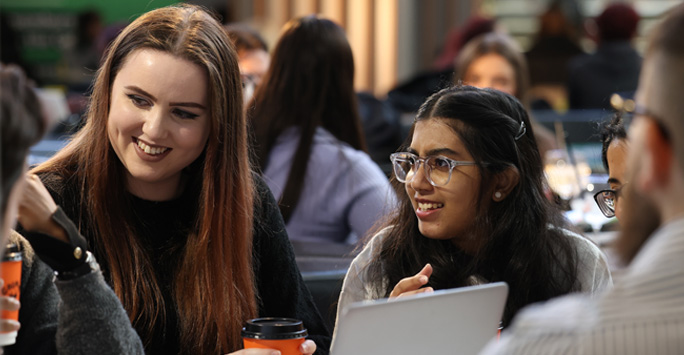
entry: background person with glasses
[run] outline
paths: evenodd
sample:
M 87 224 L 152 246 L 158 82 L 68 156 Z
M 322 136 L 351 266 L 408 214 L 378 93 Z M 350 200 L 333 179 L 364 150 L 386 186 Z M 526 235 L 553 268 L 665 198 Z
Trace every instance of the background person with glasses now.
M 479 89 L 468 86 L 458 86 L 435 93 L 421 106 L 406 142 L 391 158 L 394 165 L 393 185 L 399 199 L 399 206 L 385 223 L 385 227 L 371 239 L 353 262 L 345 279 L 339 301 L 338 314 L 351 302 L 388 297 L 393 297 L 504 280 L 511 286 L 502 324 L 506 326 L 519 309 L 528 304 L 576 291 L 595 293 L 612 283 L 605 257 L 596 246 L 581 236 L 569 231 L 561 214 L 544 196 L 542 163 L 529 119 L 524 108 L 513 96 L 491 89 Z
M 616 113 L 610 121 L 604 124 L 601 130 L 602 152 L 602 158 L 603 164 L 609 175 L 608 182 L 610 189 L 599 191 L 593 196 L 599 208 L 604 215 L 609 218 L 616 217 L 620 220 L 623 203 L 621 197 L 621 191 L 624 185 L 628 183 L 625 172 L 626 160 L 628 145 L 626 130 L 623 122 L 622 113 Z

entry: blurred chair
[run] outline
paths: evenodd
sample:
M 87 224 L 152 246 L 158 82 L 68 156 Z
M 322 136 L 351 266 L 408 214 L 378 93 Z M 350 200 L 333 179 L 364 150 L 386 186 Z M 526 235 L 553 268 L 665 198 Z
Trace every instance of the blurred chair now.
M 337 308 L 337 303 L 341 290 L 343 281 L 346 274 L 346 269 L 344 270 L 318 271 L 316 272 L 302 272 L 302 276 L 304 281 L 312 295 L 315 304 L 328 328 L 332 332 L 334 327 Z
M 316 305 L 330 331 L 334 328 L 338 300 L 344 277 L 351 262 L 358 251 L 355 245 L 333 243 L 307 242 L 291 240 L 295 253 L 296 261 L 305 283 L 309 289 Z

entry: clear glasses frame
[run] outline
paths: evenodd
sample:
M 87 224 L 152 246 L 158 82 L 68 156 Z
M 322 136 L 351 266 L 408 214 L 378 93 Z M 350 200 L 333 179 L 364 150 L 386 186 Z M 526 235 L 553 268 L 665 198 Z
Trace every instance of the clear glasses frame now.
M 408 183 L 412 182 L 416 171 L 423 165 L 425 175 L 432 186 L 438 187 L 443 186 L 449 183 L 453 169 L 458 166 L 471 166 L 478 165 L 478 163 L 469 161 L 458 161 L 442 156 L 436 156 L 420 157 L 412 153 L 404 152 L 390 154 L 390 159 L 392 162 L 394 174 L 398 181 L 404 183 Z

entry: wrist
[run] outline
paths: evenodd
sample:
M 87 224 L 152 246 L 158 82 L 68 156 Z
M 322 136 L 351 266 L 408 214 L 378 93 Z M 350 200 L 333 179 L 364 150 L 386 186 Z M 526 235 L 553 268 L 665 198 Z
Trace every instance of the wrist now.
M 50 227 L 48 231 L 42 232 L 45 234 L 60 240 L 68 243 L 69 241 L 67 234 L 64 228 L 60 225 L 51 220 Z
M 82 264 L 71 270 L 63 271 L 55 271 L 55 276 L 57 280 L 64 281 L 71 280 L 91 273 L 92 272 L 101 270 L 94 256 L 91 252 L 85 251 L 86 255 L 85 260 Z M 80 251 L 80 248 L 75 249 Z

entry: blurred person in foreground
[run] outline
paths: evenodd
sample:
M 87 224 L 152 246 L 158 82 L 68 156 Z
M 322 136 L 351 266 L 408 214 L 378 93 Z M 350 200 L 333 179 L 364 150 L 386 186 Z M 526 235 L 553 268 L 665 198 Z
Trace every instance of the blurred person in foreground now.
M 15 225 L 18 215 L 22 223 L 32 224 L 37 220 L 51 218 L 51 213 L 43 214 L 36 210 L 30 212 L 22 211 L 22 202 L 26 193 L 32 191 L 32 182 L 25 180 L 26 158 L 30 147 L 41 138 L 47 126 L 41 114 L 41 105 L 22 71 L 14 65 L 0 65 L 1 130 L 0 151 L 2 169 L 0 198 L 2 209 L 2 237 L 0 241 L 0 252 L 8 241 L 17 245 L 23 253 L 20 301 L 4 296 L 0 297 L 0 307 L 4 310 L 15 310 L 21 306 L 19 313 L 19 323 L 4 319 L 0 323 L 0 331 L 18 331 L 15 343 L 4 348 L 4 354 L 143 354 L 142 344 L 131 326 L 126 313 L 115 294 L 104 280 L 98 264 L 87 250 L 87 243 L 72 224 L 64 224 L 66 234 L 61 241 L 47 235 L 33 240 L 33 247 L 20 235 L 10 229 Z
M 684 85 L 684 5 L 677 5 L 656 28 L 650 40 L 636 96 L 635 114 L 628 133 L 630 144 L 627 167 L 629 183 L 622 189 L 629 202 L 623 208 L 622 229 L 616 242 L 616 248 L 625 263 L 629 264 L 612 289 L 594 299 L 581 295 L 569 296 L 524 310 L 514 321 L 513 326 L 498 342 L 493 341 L 483 354 L 609 354 L 680 353 L 684 346 L 684 337 L 681 330 L 684 325 L 684 213 L 684 101 L 681 97 Z
M 618 93 L 631 97 L 637 87 L 642 61 L 641 57 L 633 46 L 632 41 L 637 32 L 640 16 L 631 5 L 622 3 L 615 3 L 608 6 L 595 20 L 598 33 L 597 48 L 594 53 L 580 56 L 572 59 L 568 67 L 568 96 L 570 109 L 611 109 L 610 98 L 613 93 Z

